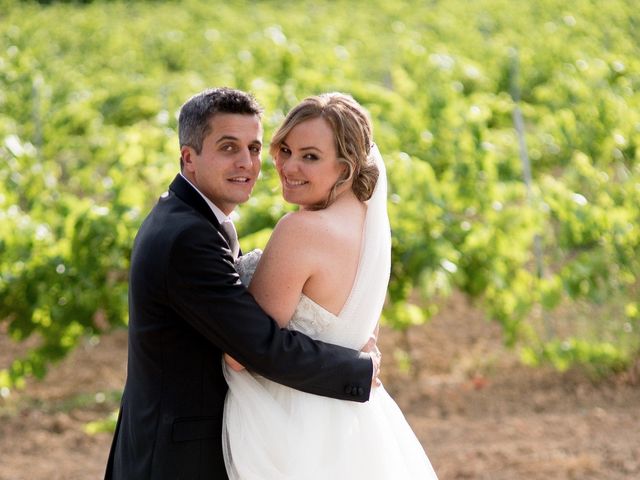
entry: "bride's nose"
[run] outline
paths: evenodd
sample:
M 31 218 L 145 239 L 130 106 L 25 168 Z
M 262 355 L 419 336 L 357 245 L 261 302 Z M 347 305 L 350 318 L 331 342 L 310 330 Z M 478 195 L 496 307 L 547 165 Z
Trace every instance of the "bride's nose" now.
M 290 156 L 291 157 L 280 159 L 279 164 L 280 162 L 280 168 L 282 172 L 286 174 L 291 173 L 297 170 L 298 162 Z

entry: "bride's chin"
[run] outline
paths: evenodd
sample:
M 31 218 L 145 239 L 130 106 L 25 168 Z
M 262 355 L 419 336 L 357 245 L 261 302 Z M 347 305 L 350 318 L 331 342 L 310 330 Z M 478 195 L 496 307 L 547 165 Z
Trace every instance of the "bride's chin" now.
M 285 190 L 282 194 L 283 199 L 288 203 L 295 205 L 299 205 L 298 200 L 297 202 L 295 196 L 288 194 Z

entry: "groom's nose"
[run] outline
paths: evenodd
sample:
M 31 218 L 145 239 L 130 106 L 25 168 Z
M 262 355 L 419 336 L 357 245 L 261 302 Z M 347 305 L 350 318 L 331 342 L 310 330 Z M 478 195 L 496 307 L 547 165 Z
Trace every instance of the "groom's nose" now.
M 242 149 L 238 154 L 235 159 L 235 162 L 236 166 L 240 166 L 248 168 L 250 168 L 252 164 L 252 160 L 251 153 L 248 149 L 246 150 Z

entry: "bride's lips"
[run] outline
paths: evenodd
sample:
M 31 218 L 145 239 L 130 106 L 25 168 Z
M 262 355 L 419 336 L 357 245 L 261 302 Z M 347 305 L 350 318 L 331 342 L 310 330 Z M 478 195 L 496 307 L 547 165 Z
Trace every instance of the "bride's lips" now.
M 288 178 L 283 176 L 282 179 L 283 183 L 286 187 L 291 188 L 299 187 L 305 185 L 309 183 L 310 182 L 302 180 L 290 179 Z

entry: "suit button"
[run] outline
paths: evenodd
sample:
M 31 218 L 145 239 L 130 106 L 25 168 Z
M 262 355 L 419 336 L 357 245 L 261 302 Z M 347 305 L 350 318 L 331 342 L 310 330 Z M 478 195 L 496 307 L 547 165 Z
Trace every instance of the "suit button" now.
M 345 394 L 352 394 L 352 387 L 348 385 L 345 388 Z
M 358 386 L 357 391 L 358 396 L 362 396 L 364 393 L 364 389 L 361 387 L 359 387 Z

